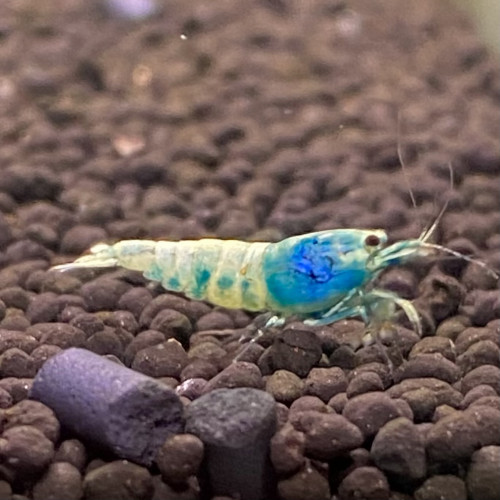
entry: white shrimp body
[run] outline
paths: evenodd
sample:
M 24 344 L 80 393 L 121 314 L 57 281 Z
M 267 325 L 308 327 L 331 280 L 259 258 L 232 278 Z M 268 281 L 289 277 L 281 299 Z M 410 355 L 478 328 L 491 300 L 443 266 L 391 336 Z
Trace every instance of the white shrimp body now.
M 76 263 L 60 266 L 58 268 L 85 267 L 99 267 L 120 266 L 134 270 L 142 271 L 146 278 L 160 282 L 165 289 L 183 293 L 190 298 L 206 301 L 229 308 L 240 308 L 252 311 L 267 310 L 270 306 L 263 276 L 262 260 L 263 252 L 271 243 L 251 243 L 233 240 L 201 239 L 197 240 L 174 241 L 124 240 L 113 245 L 99 244 L 91 249 L 92 255 L 81 257 Z
M 468 260 L 475 261 L 454 251 L 426 241 L 434 226 L 417 239 L 402 240 L 387 246 L 387 234 L 382 230 L 340 229 L 315 232 L 288 238 L 276 243 L 252 243 L 234 240 L 205 239 L 180 241 L 124 240 L 113 245 L 99 244 L 91 248 L 91 254 L 81 257 L 72 263 L 55 267 L 60 270 L 87 267 L 122 267 L 143 272 L 145 277 L 161 282 L 165 289 L 182 293 L 191 298 L 230 308 L 245 309 L 251 311 L 270 311 L 284 318 L 295 314 L 309 324 L 327 324 L 343 318 L 361 316 L 366 322 L 383 320 L 396 305 L 402 308 L 417 331 L 421 330 L 419 317 L 412 303 L 390 292 L 373 287 L 374 279 L 387 267 L 399 265 L 420 256 L 425 256 L 440 251 Z

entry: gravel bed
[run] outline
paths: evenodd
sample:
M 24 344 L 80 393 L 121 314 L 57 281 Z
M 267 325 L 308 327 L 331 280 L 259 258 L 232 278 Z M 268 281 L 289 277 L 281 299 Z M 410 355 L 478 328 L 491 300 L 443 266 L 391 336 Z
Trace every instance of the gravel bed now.
M 135 272 L 121 269 L 54 272 L 49 267 L 73 260 L 96 243 L 132 239 L 196 239 L 208 236 L 272 242 L 291 235 L 331 228 L 383 228 L 393 240 L 417 237 L 449 201 L 435 234 L 436 242 L 481 259 L 494 269 L 500 269 L 500 149 L 498 139 L 500 112 L 500 65 L 478 40 L 467 20 L 444 2 L 300 0 L 129 2 L 145 12 L 125 11 L 117 1 L 11 0 L 0 5 L 0 500 L 433 500 L 497 500 L 500 496 L 500 303 L 497 281 L 482 267 L 454 258 L 426 259 L 384 273 L 379 285 L 415 302 L 425 334 L 421 339 L 401 316 L 384 327 L 384 350 L 363 343 L 364 325 L 355 318 L 316 328 L 292 321 L 243 346 L 255 333 L 256 315 L 199 302 L 166 291 Z M 95 401 L 101 405 L 88 421 L 82 411 Z M 62 377 L 71 396 L 66 405 L 58 384 Z M 408 181 L 418 206 L 411 207 Z M 165 396 L 169 409 L 157 403 Z

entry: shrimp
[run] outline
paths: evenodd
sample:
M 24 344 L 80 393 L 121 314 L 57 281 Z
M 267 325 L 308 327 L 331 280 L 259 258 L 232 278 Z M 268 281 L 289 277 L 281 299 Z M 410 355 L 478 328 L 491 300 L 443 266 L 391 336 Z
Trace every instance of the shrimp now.
M 91 248 L 90 255 L 82 256 L 72 263 L 56 266 L 57 271 L 80 268 L 121 267 L 142 272 L 146 278 L 160 282 L 165 289 L 185 294 L 189 298 L 207 301 L 215 305 L 252 311 L 269 311 L 274 313 L 265 326 L 281 325 L 287 317 L 296 316 L 309 325 L 325 325 L 344 318 L 361 317 L 366 324 L 383 319 L 397 306 L 402 309 L 417 332 L 421 336 L 421 323 L 416 309 L 411 302 L 389 291 L 375 288 L 374 281 L 385 268 L 403 264 L 416 258 L 443 252 L 478 264 L 498 278 L 485 264 L 447 248 L 428 241 L 443 214 L 444 208 L 434 223 L 417 238 L 404 240 L 387 245 L 387 233 L 383 230 L 349 229 L 326 230 L 287 238 L 279 242 L 247 242 L 232 240 L 208 239 L 178 241 L 124 240 L 112 245 L 98 244 Z

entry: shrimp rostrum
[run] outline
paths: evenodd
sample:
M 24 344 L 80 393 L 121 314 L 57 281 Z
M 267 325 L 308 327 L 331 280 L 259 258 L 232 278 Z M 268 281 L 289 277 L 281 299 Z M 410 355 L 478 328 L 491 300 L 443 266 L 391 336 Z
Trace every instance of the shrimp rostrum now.
M 79 268 L 114 267 L 118 266 L 143 272 L 146 278 L 160 282 L 165 289 L 184 293 L 187 297 L 226 307 L 275 313 L 266 326 L 280 324 L 286 317 L 297 316 L 309 325 L 324 325 L 344 318 L 360 317 L 368 324 L 398 307 L 402 309 L 417 332 L 421 334 L 421 324 L 417 311 L 411 302 L 391 292 L 376 288 L 373 282 L 384 269 L 405 263 L 415 258 L 441 251 L 469 260 L 474 260 L 447 248 L 427 241 L 436 224 L 418 238 L 405 240 L 388 245 L 385 230 L 342 229 L 321 231 L 288 238 L 276 243 L 210 239 L 176 241 L 124 240 L 112 245 L 98 244 L 91 248 L 90 255 L 82 256 L 72 263 L 55 266 L 60 270 Z

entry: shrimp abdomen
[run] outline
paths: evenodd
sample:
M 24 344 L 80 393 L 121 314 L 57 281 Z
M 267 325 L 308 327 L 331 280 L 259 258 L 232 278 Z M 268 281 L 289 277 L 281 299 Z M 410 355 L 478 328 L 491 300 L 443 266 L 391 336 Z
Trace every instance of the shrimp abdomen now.
M 192 299 L 203 300 L 229 308 L 240 308 L 255 311 L 267 309 L 267 289 L 262 276 L 262 253 L 269 243 L 249 243 L 231 240 L 201 239 L 202 240 L 176 242 L 162 241 L 156 243 L 155 259 L 144 273 L 145 277 L 160 281 L 165 289 L 183 293 Z

